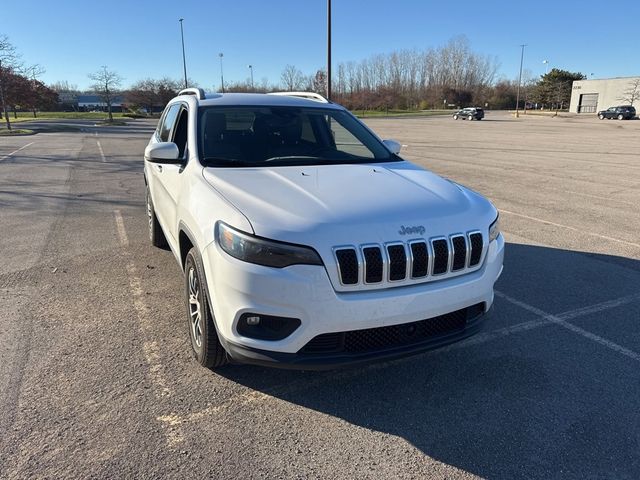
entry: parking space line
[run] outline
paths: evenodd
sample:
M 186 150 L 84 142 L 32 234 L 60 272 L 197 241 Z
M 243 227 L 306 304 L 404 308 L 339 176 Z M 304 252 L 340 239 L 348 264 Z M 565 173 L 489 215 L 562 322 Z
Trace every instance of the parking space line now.
M 619 239 L 599 234 L 592 232 L 579 229 L 575 227 L 557 223 L 551 221 L 538 218 L 502 209 L 499 209 L 500 212 L 547 224 L 567 229 L 603 239 L 628 245 L 640 248 L 640 244 Z
M 2 157 L 0 157 L 0 161 L 2 161 L 8 158 L 22 150 L 26 148 L 35 143 L 36 142 L 31 142 L 27 144 Z
M 164 372 L 161 356 L 161 350 L 156 341 L 149 340 L 153 331 L 153 323 L 150 317 L 150 307 L 145 303 L 141 280 L 134 263 L 130 258 L 130 254 L 125 248 L 124 252 L 127 259 L 126 269 L 134 307 L 143 339 L 143 353 L 149 368 L 149 375 L 155 389 L 156 397 L 172 396 L 173 392 L 169 387 Z M 168 444 L 174 446 L 182 442 L 184 438 L 179 423 L 162 421 L 166 429 Z M 128 247 L 130 243 L 126 231 L 120 210 L 114 210 L 115 221 L 119 242 L 123 247 Z
M 553 323 L 593 341 L 636 361 L 640 361 L 640 354 L 633 351 L 604 338 L 592 333 L 566 321 L 563 317 L 574 319 L 595 312 L 617 307 L 625 303 L 629 303 L 638 299 L 638 295 L 632 295 L 610 302 L 606 306 L 604 301 L 600 306 L 584 307 L 559 315 L 550 314 L 498 291 L 495 291 L 496 296 L 539 316 L 546 323 Z
M 97 144 L 101 157 L 102 162 L 106 162 L 105 154 L 104 153 L 101 144 L 99 140 L 97 140 Z
M 497 290 L 495 295 L 534 314 L 537 318 L 492 331 L 479 333 L 465 340 L 425 353 L 425 356 L 435 355 L 479 345 L 515 334 L 554 324 L 559 325 L 605 346 L 635 360 L 640 361 L 640 355 L 632 351 L 584 330 L 571 324 L 566 321 L 617 307 L 640 300 L 640 293 L 631 295 L 554 315 L 515 299 Z M 332 380 L 346 380 L 362 375 L 362 371 L 374 371 L 386 368 L 391 364 L 411 360 L 411 356 L 407 358 L 372 364 L 362 368 L 322 374 L 312 379 L 307 378 L 267 389 L 263 391 L 250 390 L 234 395 L 217 405 L 211 405 L 200 410 L 186 414 L 182 416 L 174 413 L 157 417 L 157 419 L 169 426 L 175 427 L 190 422 L 199 420 L 210 415 L 222 413 L 233 407 L 293 394 L 302 390 L 307 390 L 323 384 L 329 376 Z

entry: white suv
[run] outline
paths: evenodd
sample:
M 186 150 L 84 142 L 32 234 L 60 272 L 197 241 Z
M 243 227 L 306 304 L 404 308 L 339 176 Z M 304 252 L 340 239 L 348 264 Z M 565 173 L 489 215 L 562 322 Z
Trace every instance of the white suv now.
M 307 93 L 265 94 L 205 94 L 201 89 L 186 89 L 168 104 L 144 154 L 150 239 L 156 247 L 168 244 L 184 271 L 188 328 L 195 359 L 212 369 L 228 361 L 308 369 L 327 368 L 413 354 L 463 339 L 476 332 L 493 301 L 493 287 L 502 270 L 504 246 L 496 208 L 479 194 L 399 158 L 400 144 L 382 140 L 343 107 Z

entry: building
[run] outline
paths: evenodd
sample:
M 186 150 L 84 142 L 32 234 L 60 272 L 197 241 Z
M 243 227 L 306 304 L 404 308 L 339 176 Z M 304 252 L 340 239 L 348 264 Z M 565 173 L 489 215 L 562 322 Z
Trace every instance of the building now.
M 107 105 L 99 95 L 95 94 L 82 94 L 77 96 L 77 105 L 79 111 L 107 111 Z M 120 95 L 115 95 L 112 99 L 112 111 L 117 112 L 123 111 L 124 96 Z
M 636 77 L 621 77 L 605 79 L 582 80 L 574 81 L 572 88 L 570 104 L 570 112 L 579 113 L 588 113 L 592 114 L 610 107 L 620 105 L 629 105 L 633 104 L 637 108 L 640 103 L 640 76 Z

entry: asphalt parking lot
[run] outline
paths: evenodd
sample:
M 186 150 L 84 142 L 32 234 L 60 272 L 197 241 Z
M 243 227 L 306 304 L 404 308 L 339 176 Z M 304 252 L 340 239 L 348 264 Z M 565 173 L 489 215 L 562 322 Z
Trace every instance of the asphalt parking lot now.
M 0 478 L 448 478 L 595 478 L 640 479 L 640 121 L 600 121 L 595 118 L 513 117 L 490 111 L 482 122 L 454 121 L 449 117 L 376 119 L 366 121 L 381 137 L 400 140 L 404 157 L 487 195 L 498 206 L 507 243 L 504 273 L 496 285 L 496 303 L 482 333 L 462 343 L 407 359 L 333 372 L 295 372 L 233 365 L 215 374 L 198 366 L 188 352 L 181 273 L 171 253 L 149 247 L 147 240 L 141 155 L 153 126 L 142 121 L 108 129 L 83 124 L 80 131 L 0 139 Z

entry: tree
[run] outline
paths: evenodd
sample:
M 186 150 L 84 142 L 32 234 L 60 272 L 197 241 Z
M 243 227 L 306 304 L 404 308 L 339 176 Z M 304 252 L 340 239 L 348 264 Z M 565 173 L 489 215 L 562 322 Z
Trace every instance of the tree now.
M 283 84 L 286 91 L 292 91 L 301 90 L 304 86 L 305 81 L 305 77 L 303 73 L 293 65 L 286 65 L 281 75 L 281 79 Z
M 573 81 L 583 80 L 587 77 L 583 74 L 578 72 L 571 72 L 564 70 L 554 68 L 546 74 L 542 76 L 533 92 L 532 99 L 539 103 L 547 104 L 549 108 L 562 109 L 565 104 L 569 104 L 570 100 Z
M 319 69 L 313 77 L 312 80 L 312 90 L 317 93 L 323 96 L 327 94 L 327 75 L 325 70 Z
M 31 103 L 29 102 L 35 119 L 37 117 L 37 113 L 38 99 L 39 91 L 37 87 L 37 77 L 45 73 L 45 69 L 41 66 L 37 64 L 24 68 L 24 73 L 27 78 L 31 80 L 33 89 L 33 94 Z
M 58 81 L 51 84 L 49 86 L 58 96 L 59 107 L 66 111 L 70 109 L 77 111 L 77 98 L 80 93 L 78 89 L 77 85 L 71 84 L 68 81 L 64 80 L 62 81 Z
M 174 97 L 175 97 L 181 88 L 182 82 L 170 79 L 166 77 L 158 80 L 150 79 L 142 80 L 134 84 L 127 92 L 125 96 L 127 102 L 137 107 L 146 109 L 150 113 L 154 111 L 154 107 L 162 108 Z M 190 82 L 189 85 L 194 85 L 194 82 Z
M 622 96 L 618 97 L 618 100 L 622 101 L 632 106 L 633 106 L 634 102 L 640 98 L 640 78 L 635 78 L 630 81 L 627 89 L 623 92 Z
M 100 97 L 107 106 L 109 122 L 113 122 L 112 105 L 114 97 L 118 94 L 120 86 L 122 82 L 122 77 L 114 71 L 108 69 L 107 66 L 103 66 L 100 70 L 88 75 L 90 79 L 94 81 L 91 87 Z
M 0 102 L 2 105 L 2 113 L 0 116 L 4 115 L 6 125 L 8 130 L 11 131 L 11 125 L 8 114 L 6 93 L 6 82 L 9 75 L 13 75 L 13 71 L 18 65 L 18 56 L 16 53 L 15 48 L 10 42 L 6 35 L 0 35 Z

